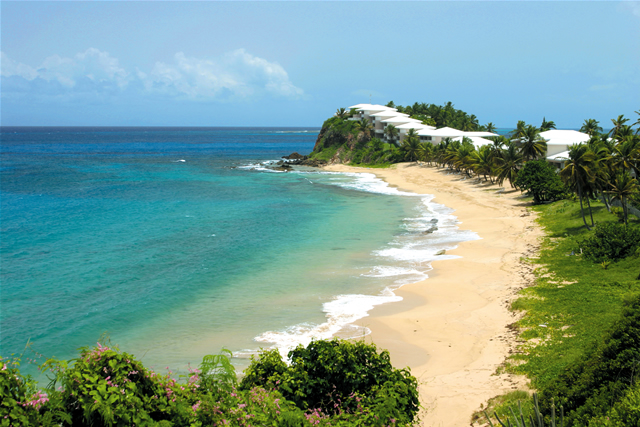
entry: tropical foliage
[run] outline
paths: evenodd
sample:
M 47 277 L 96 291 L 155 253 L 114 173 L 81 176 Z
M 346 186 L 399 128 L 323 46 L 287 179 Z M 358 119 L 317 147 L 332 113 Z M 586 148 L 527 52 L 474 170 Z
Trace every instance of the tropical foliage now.
M 469 177 L 475 177 L 501 185 L 508 181 L 511 187 L 529 192 L 537 203 L 554 199 L 566 192 L 556 178 L 544 184 L 535 184 L 529 180 L 534 175 L 541 179 L 540 172 L 551 177 L 551 167 L 536 171 L 533 175 L 518 180 L 519 175 L 526 165 L 544 157 L 547 151 L 546 142 L 539 134 L 545 129 L 555 129 L 555 123 L 544 118 L 540 128 L 520 120 L 509 137 L 502 136 L 490 138 L 493 143 L 477 146 L 468 138 L 459 139 L 443 138 L 441 142 L 435 145 L 428 141 L 421 141 L 415 130 L 411 128 L 397 146 L 397 140 L 401 137 L 398 129 L 391 125 L 385 127 L 386 144 L 374 136 L 370 124 L 365 118 L 358 121 L 336 116 L 325 122 L 311 157 L 323 160 L 357 164 L 384 165 L 402 161 L 417 161 L 450 169 Z M 605 135 L 595 119 L 586 119 L 581 130 L 592 136 L 586 143 L 569 147 L 568 158 L 561 166 L 558 175 L 566 187 L 574 194 L 580 203 L 583 222 L 587 229 L 594 226 L 591 204 L 594 199 L 599 198 L 610 212 L 616 212 L 615 205 L 620 207 L 621 220 L 627 223 L 631 206 L 640 206 L 638 177 L 640 173 L 640 137 L 632 126 L 640 126 L 640 120 L 628 126 L 629 120 L 622 115 L 612 120 L 613 129 Z M 413 116 L 428 117 L 436 121 L 439 126 L 447 125 L 464 129 L 495 129 L 493 122 L 484 126 L 478 126 L 475 116 L 456 110 L 450 102 L 441 107 L 430 104 L 416 104 L 407 107 L 397 106 L 391 101 L 388 105 Z M 545 185 L 550 186 L 544 195 L 539 188 Z M 470 126 L 462 123 L 469 120 L 477 124 Z
M 408 370 L 397 370 L 390 365 L 388 353 L 364 342 L 333 341 L 313 341 L 308 347 L 300 346 L 290 353 L 291 364 L 287 365 L 276 350 L 266 352 L 253 361 L 241 383 L 237 383 L 235 372 L 229 361 L 230 352 L 205 357 L 199 369 L 190 369 L 188 375 L 175 379 L 170 372 L 163 376 L 148 369 L 131 355 L 110 346 L 99 344 L 93 348 L 84 348 L 77 359 L 69 361 L 48 360 L 42 367 L 54 375 L 52 383 L 45 390 L 38 390 L 33 381 L 20 375 L 17 359 L 0 359 L 0 426 L 150 426 L 354 426 L 413 425 L 418 409 L 417 382 Z
M 452 102 L 447 102 L 444 106 L 440 106 L 433 104 L 419 103 L 415 103 L 411 106 L 394 105 L 392 100 L 388 105 L 393 104 L 398 112 L 408 114 L 413 118 L 423 121 L 428 121 L 426 124 L 432 125 L 438 128 L 445 127 L 451 127 L 457 129 L 468 131 L 482 130 L 477 118 L 474 114 L 470 115 L 463 111 L 455 108 Z
M 515 183 L 516 186 L 532 195 L 534 204 L 560 199 L 566 194 L 567 190 L 553 166 L 543 160 L 527 162 L 517 176 Z

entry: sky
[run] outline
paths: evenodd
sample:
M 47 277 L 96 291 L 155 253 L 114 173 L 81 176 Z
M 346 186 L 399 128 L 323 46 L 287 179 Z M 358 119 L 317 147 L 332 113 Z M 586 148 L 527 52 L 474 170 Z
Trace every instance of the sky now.
M 621 113 L 635 121 L 640 107 L 640 2 L 588 1 L 553 2 L 478 1 L 372 2 L 361 1 L 245 2 L 179 2 L 165 1 L 107 2 L 7 1 L 0 1 L 1 41 L 0 125 L 7 126 L 287 126 L 318 127 L 339 108 L 362 103 L 410 105 L 416 102 L 441 105 L 451 100 L 455 107 L 477 116 L 481 124 L 492 122 L 499 127 L 514 127 L 519 119 L 538 126 L 544 117 L 555 122 L 558 128 L 579 128 L 586 118 L 596 118 L 605 129 Z

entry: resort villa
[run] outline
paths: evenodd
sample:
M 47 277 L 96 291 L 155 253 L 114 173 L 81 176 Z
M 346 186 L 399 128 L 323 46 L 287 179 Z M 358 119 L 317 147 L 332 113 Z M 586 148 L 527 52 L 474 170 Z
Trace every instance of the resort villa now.
M 437 129 L 435 127 L 423 124 L 420 120 L 410 118 L 408 114 L 400 113 L 396 109 L 381 105 L 369 104 L 358 104 L 348 108 L 355 109 L 356 113 L 350 120 L 359 120 L 364 118 L 370 121 L 373 127 L 376 137 L 386 141 L 385 128 L 389 125 L 393 125 L 399 132 L 398 142 L 403 141 L 410 129 L 414 129 L 417 133 L 421 141 L 428 141 L 435 145 L 441 142 L 443 138 L 450 138 L 456 140 L 460 140 L 464 137 L 470 138 L 475 146 L 479 146 L 492 143 L 492 141 L 484 139 L 481 137 L 492 136 L 498 136 L 497 134 L 488 132 L 466 132 L 448 127 Z
M 470 139 L 475 148 L 494 143 L 484 137 L 499 136 L 490 132 L 467 132 L 447 127 L 437 129 L 433 126 L 425 125 L 419 120 L 410 118 L 408 114 L 400 113 L 396 109 L 381 105 L 369 104 L 359 104 L 349 107 L 356 112 L 350 120 L 366 119 L 371 122 L 375 136 L 386 142 L 385 128 L 389 125 L 393 125 L 398 131 L 398 141 L 402 143 L 410 129 L 414 129 L 422 141 L 428 141 L 435 145 L 439 144 L 445 137 L 454 140 L 461 140 L 465 137 Z M 546 140 L 547 146 L 546 160 L 559 168 L 567 160 L 569 147 L 574 144 L 584 143 L 590 139 L 588 134 L 572 130 L 550 130 L 540 133 L 540 136 Z
M 564 162 L 569 159 L 569 154 L 568 150 L 571 145 L 587 142 L 590 138 L 588 134 L 572 130 L 548 130 L 539 134 L 547 141 L 547 152 L 546 156 L 547 161 L 560 168 Z

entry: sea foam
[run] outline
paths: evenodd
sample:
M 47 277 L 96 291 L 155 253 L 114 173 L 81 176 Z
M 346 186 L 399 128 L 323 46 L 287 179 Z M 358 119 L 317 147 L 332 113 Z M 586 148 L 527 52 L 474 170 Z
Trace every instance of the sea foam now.
M 371 255 L 379 262 L 359 277 L 371 280 L 381 280 L 384 286 L 378 295 L 365 295 L 359 294 L 337 295 L 332 300 L 323 303 L 322 308 L 327 321 L 321 324 L 300 323 L 278 331 L 267 331 L 256 337 L 256 341 L 271 344 L 286 356 L 289 350 L 300 344 L 305 345 L 315 339 L 327 339 L 337 335 L 343 338 L 353 338 L 369 334 L 370 329 L 353 324 L 359 320 L 367 316 L 374 307 L 382 304 L 401 301 L 401 297 L 396 295 L 393 291 L 404 285 L 421 281 L 429 278 L 427 272 L 432 269 L 430 262 L 436 259 L 440 260 L 460 258 L 454 255 L 436 255 L 442 250 L 452 250 L 461 242 L 480 238 L 475 232 L 458 229 L 459 221 L 453 214 L 453 210 L 443 205 L 432 202 L 434 196 L 405 192 L 391 186 L 386 182 L 369 173 L 313 172 L 297 171 L 293 173 L 324 175 L 323 183 L 338 186 L 347 189 L 393 196 L 419 198 L 414 216 L 404 218 L 400 227 L 402 231 L 387 246 L 376 250 Z

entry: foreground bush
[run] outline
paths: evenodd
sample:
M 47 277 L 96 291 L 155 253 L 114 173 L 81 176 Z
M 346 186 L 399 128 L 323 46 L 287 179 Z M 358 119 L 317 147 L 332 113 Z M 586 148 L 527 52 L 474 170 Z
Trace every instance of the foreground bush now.
M 585 257 L 595 262 L 612 261 L 624 258 L 633 254 L 640 248 L 640 228 L 635 227 L 613 222 L 606 222 L 596 224 L 593 235 L 579 242 Z
M 417 408 L 417 384 L 407 371 L 390 368 L 388 352 L 377 353 L 375 345 L 335 341 L 315 341 L 306 348 L 300 347 L 292 352 L 296 356 L 291 366 L 287 366 L 276 351 L 266 352 L 248 368 L 242 387 L 238 387 L 235 371 L 229 360 L 230 352 L 205 357 L 199 369 L 194 369 L 179 381 L 169 375 L 160 375 L 146 368 L 131 355 L 114 348 L 100 344 L 93 348 L 82 348 L 78 359 L 67 361 L 48 360 L 41 368 L 56 375 L 47 389 L 37 390 L 33 381 L 20 375 L 17 360 L 0 359 L 0 426 L 206 426 L 341 426 L 408 425 L 413 421 Z
M 605 416 L 615 402 L 620 402 L 617 409 L 619 417 L 634 417 L 634 423 L 625 425 L 640 425 L 640 409 L 638 405 L 638 386 L 640 379 L 640 294 L 627 301 L 621 317 L 597 345 L 574 364 L 554 382 L 541 392 L 541 407 L 548 412 L 553 398 L 564 406 L 568 425 L 588 425 L 590 420 Z
M 280 391 L 285 398 L 292 401 L 302 410 L 315 409 L 331 415 L 358 414 L 364 425 L 376 425 L 397 422 L 405 424 L 413 422 L 419 406 L 416 380 L 408 370 L 399 370 L 392 367 L 386 350 L 378 354 L 375 346 L 359 342 L 333 340 L 331 341 L 314 341 L 306 347 L 300 346 L 288 353 L 292 364 L 288 367 L 282 360 L 277 350 L 264 352 L 259 358 L 252 361 L 241 384 L 241 389 L 249 389 L 257 386 Z
M 514 185 L 533 196 L 534 204 L 539 204 L 546 201 L 550 201 L 563 198 L 568 192 L 560 177 L 556 172 L 553 166 L 545 160 L 528 161 L 518 173 Z

